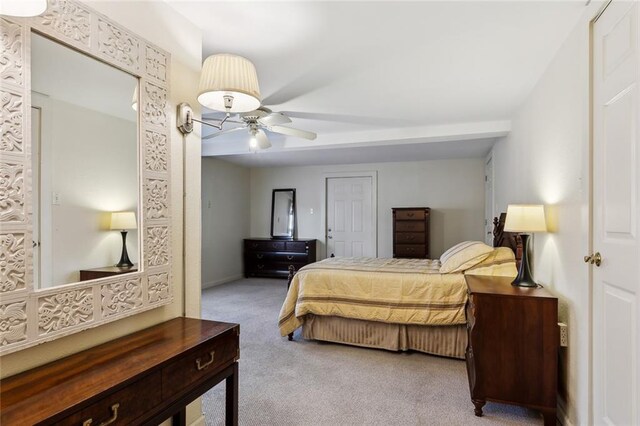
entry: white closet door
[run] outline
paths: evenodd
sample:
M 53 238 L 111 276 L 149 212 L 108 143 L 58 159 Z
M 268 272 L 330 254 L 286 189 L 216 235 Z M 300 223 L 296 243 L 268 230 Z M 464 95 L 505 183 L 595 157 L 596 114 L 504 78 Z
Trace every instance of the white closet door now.
M 640 218 L 638 200 L 640 196 L 639 125 L 640 119 L 638 107 L 639 54 L 638 49 L 639 33 L 638 4 L 634 2 L 619 2 L 613 1 L 594 24 L 593 77 L 594 100 L 593 109 L 593 251 L 601 255 L 601 266 L 592 265 L 593 293 L 593 394 L 594 425 L 640 425 L 638 413 L 640 402 L 638 387 L 640 383 L 640 356 L 638 349 L 640 322 L 638 307 L 640 284 L 640 244 L 638 233 Z
M 327 178 L 327 256 L 346 257 L 375 257 L 375 232 L 373 220 L 372 177 L 350 177 L 346 178 Z

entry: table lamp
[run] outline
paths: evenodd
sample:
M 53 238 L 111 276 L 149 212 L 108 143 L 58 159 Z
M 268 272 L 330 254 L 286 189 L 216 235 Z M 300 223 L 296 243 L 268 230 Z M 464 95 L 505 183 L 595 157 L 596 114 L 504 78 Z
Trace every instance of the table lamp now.
M 547 232 L 543 205 L 508 205 L 505 223 L 504 230 L 510 232 L 517 232 L 522 239 L 523 253 L 517 276 L 512 283 L 513 286 L 530 287 L 538 287 L 533 278 L 530 269 L 528 254 L 528 242 L 530 234 L 536 232 Z
M 119 267 L 132 267 L 133 265 L 128 256 L 126 245 L 127 229 L 137 229 L 136 220 L 136 216 L 135 212 L 113 212 L 111 215 L 111 221 L 110 230 L 120 230 L 122 237 L 122 251 L 120 260 L 116 266 Z

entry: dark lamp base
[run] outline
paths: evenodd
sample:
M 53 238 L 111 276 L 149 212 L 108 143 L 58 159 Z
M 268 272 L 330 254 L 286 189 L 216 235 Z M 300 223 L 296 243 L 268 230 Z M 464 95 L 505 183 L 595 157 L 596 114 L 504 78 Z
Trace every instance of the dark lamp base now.
M 528 254 L 528 246 L 529 234 L 520 234 L 522 239 L 523 251 L 523 255 L 518 272 L 518 274 L 514 280 L 511 285 L 515 286 L 524 287 L 528 287 L 533 288 L 540 287 L 534 280 L 530 271 L 529 261 Z
M 133 266 L 133 264 L 130 260 L 128 256 L 126 245 L 126 238 L 127 232 L 128 231 L 125 230 L 121 231 L 123 245 L 122 250 L 120 261 L 114 266 L 124 268 L 129 268 Z

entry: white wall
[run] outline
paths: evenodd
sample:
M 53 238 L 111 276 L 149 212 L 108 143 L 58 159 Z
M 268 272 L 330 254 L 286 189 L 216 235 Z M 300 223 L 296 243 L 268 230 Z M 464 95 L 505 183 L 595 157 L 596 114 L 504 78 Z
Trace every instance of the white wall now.
M 60 200 L 59 205 L 43 206 L 43 213 L 49 211 L 52 216 L 50 233 L 43 230 L 42 244 L 51 244 L 51 276 L 41 282 L 43 287 L 79 281 L 79 270 L 114 265 L 119 261 L 122 245 L 120 232 L 109 230 L 110 211 L 137 211 L 138 203 L 137 146 L 137 130 L 136 123 L 51 98 L 44 108 L 49 108 L 50 125 L 48 131 L 43 134 L 42 145 L 51 148 L 42 154 L 42 170 L 50 170 L 50 175 L 42 176 L 48 190 L 59 194 Z M 128 253 L 132 262 L 138 263 L 138 230 L 129 230 L 127 240 Z M 74 123 L 71 129 L 67 123 Z
M 250 237 L 250 169 L 211 157 L 202 157 L 202 284 L 204 288 L 241 278 L 243 274 L 243 258 L 242 237 Z
M 91 2 L 90 6 L 139 35 L 151 41 L 171 54 L 171 74 L 168 109 L 171 119 L 171 185 L 172 248 L 173 252 L 172 281 L 174 300 L 172 304 L 102 326 L 46 343 L 2 357 L 2 368 L 0 375 L 6 377 L 79 351 L 181 315 L 199 317 L 200 291 L 200 146 L 199 125 L 193 134 L 183 137 L 175 127 L 175 107 L 180 102 L 187 101 L 197 110 L 196 96 L 201 64 L 201 31 L 163 2 L 124 2 L 112 0 Z M 196 406 L 187 411 L 187 423 L 202 421 L 200 408 Z
M 463 240 L 483 240 L 484 212 L 484 159 L 458 159 L 430 161 L 324 166 L 265 168 L 251 169 L 251 237 L 269 237 L 272 189 L 281 188 L 296 188 L 297 226 L 297 238 L 318 238 L 318 259 L 324 258 L 326 247 L 321 211 L 324 207 L 324 188 L 323 173 L 338 172 L 377 171 L 378 195 L 378 257 L 392 257 L 392 207 L 431 207 L 431 257 L 437 258 L 449 247 Z
M 588 253 L 589 217 L 589 21 L 594 15 L 600 4 L 592 4 L 586 11 L 576 28 L 572 31 L 531 94 L 513 117 L 511 134 L 494 146 L 494 166 L 496 211 L 504 211 L 508 203 L 545 203 L 550 233 L 535 235 L 534 274 L 537 281 L 552 290 L 560 299 L 560 319 L 569 325 L 569 347 L 561 350 L 561 397 L 570 422 L 574 424 L 587 424 L 589 419 L 590 296 L 588 270 L 581 257 Z

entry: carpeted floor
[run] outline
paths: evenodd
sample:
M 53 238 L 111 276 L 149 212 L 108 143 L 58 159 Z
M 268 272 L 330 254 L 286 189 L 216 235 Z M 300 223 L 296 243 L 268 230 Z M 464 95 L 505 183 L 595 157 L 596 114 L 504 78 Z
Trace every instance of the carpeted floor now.
M 470 399 L 464 361 L 432 356 L 420 353 L 399 353 L 335 344 L 301 340 L 296 331 L 294 343 L 278 335 L 277 319 L 286 291 L 286 281 L 274 279 L 245 279 L 204 290 L 202 297 L 202 318 L 239 323 L 241 327 L 240 346 L 239 424 L 243 426 L 290 425 L 453 425 L 542 424 L 542 420 L 536 412 L 518 407 L 489 403 L 485 406 L 483 418 L 475 417 Z M 204 395 L 203 405 L 208 425 L 224 425 L 224 385 L 221 384 Z

